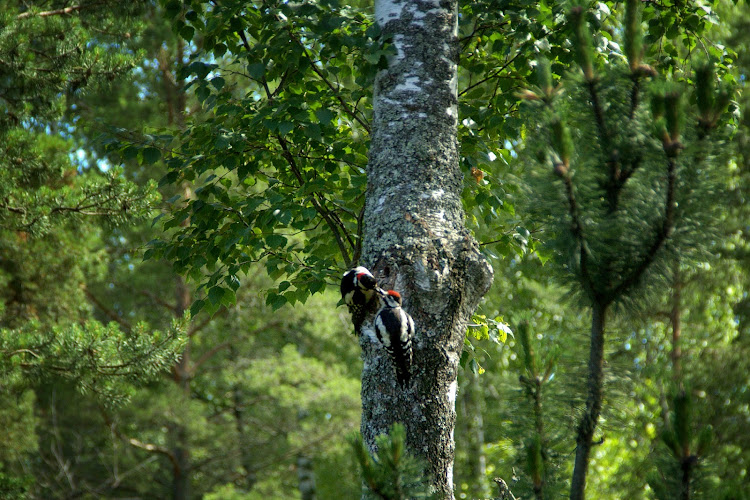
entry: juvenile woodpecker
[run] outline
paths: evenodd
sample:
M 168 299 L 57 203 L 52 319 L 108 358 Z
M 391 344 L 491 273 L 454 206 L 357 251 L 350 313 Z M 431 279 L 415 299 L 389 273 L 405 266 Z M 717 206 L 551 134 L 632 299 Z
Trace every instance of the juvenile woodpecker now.
M 409 381 L 412 362 L 412 341 L 415 329 L 412 317 L 402 309 L 402 299 L 398 292 L 391 290 L 384 292 L 382 290 L 378 292 L 381 307 L 376 316 L 374 324 L 376 336 L 387 352 L 394 366 L 397 380 L 402 387 L 406 386 Z
M 367 268 L 360 266 L 347 271 L 343 276 L 340 288 L 343 301 L 347 306 L 351 314 L 356 333 L 361 334 L 361 327 L 369 307 L 373 306 L 374 296 L 377 288 L 377 281 Z

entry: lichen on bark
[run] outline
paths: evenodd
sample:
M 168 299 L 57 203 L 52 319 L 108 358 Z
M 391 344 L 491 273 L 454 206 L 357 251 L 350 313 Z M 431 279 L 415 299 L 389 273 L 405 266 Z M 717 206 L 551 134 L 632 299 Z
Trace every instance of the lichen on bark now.
M 467 321 L 491 283 L 492 271 L 465 225 L 461 196 L 462 183 L 457 140 L 457 5 L 455 1 L 380 1 L 376 2 L 376 15 L 384 36 L 391 40 L 397 52 L 376 78 L 372 140 L 370 152 L 363 246 L 363 263 L 369 266 L 384 286 L 398 290 L 404 297 L 404 308 L 413 316 L 416 326 L 415 352 L 411 386 L 402 391 L 397 385 L 385 352 L 367 335 L 363 335 L 362 434 L 372 451 L 376 436 L 386 432 L 396 420 L 406 424 L 409 449 L 427 460 L 432 485 L 442 498 L 452 498 L 456 377 Z

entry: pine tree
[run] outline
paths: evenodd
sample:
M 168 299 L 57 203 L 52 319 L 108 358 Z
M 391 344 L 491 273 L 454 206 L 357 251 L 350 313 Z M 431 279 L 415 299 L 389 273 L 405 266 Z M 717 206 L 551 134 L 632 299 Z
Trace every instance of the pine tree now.
M 655 284 L 663 281 L 672 256 L 702 247 L 697 235 L 698 220 L 711 214 L 711 208 L 702 202 L 712 196 L 714 170 L 719 166 L 722 129 L 719 120 L 729 101 L 725 89 L 714 90 L 714 72 L 697 70 L 694 79 L 696 108 L 688 107 L 687 88 L 642 61 L 640 2 L 628 1 L 626 7 L 624 26 L 627 67 L 610 63 L 606 69 L 598 68 L 585 9 L 573 6 L 568 17 L 580 73 L 555 88 L 546 62 L 539 61 L 540 87 L 523 95 L 541 119 L 532 129 L 542 140 L 530 146 L 544 170 L 534 170 L 537 182 L 534 202 L 544 209 L 555 234 L 550 241 L 559 257 L 558 268 L 582 303 L 591 310 L 591 328 L 587 401 L 577 427 L 576 452 L 570 499 L 583 499 L 588 463 L 603 402 L 605 332 L 608 314 L 618 306 L 646 304 Z
M 361 435 L 357 435 L 351 438 L 351 443 L 361 470 L 365 491 L 363 498 L 369 498 L 385 500 L 403 500 L 415 498 L 432 498 L 429 493 L 430 486 L 425 476 L 425 464 L 410 453 L 406 446 L 406 429 L 403 424 L 395 423 L 389 433 L 376 437 L 378 453 L 371 454 Z
M 130 16 L 140 8 L 140 3 L 86 2 L 61 8 L 53 2 L 4 2 L 0 14 L 0 140 L 0 354 L 0 392 L 17 400 L 30 441 L 40 439 L 35 446 L 14 439 L 2 452 L 3 470 L 20 480 L 11 483 L 31 487 L 38 495 L 44 489 L 43 458 L 50 448 L 42 445 L 54 431 L 44 413 L 49 399 L 63 394 L 79 402 L 87 400 L 111 409 L 131 398 L 135 387 L 155 378 L 174 362 L 181 344 L 181 324 L 167 325 L 161 333 L 139 323 L 126 331 L 115 323 L 105 324 L 95 320 L 86 299 L 85 282 L 102 275 L 108 263 L 102 240 L 103 230 L 147 216 L 156 197 L 152 184 L 139 187 L 123 178 L 122 171 L 107 163 L 80 162 L 75 145 L 75 120 L 63 119 L 78 95 L 123 77 L 133 64 L 133 57 L 120 44 L 130 36 Z M 38 445 L 42 457 L 33 469 L 27 460 Z M 36 480 L 28 483 L 22 478 L 32 470 Z

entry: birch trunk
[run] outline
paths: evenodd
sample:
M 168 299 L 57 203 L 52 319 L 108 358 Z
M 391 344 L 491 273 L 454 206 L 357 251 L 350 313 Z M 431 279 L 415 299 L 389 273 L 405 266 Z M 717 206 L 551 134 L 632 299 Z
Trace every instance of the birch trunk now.
M 362 386 L 362 433 L 370 450 L 374 452 L 375 436 L 386 433 L 394 421 L 406 424 L 408 448 L 429 463 L 428 477 L 440 498 L 453 498 L 454 429 L 458 363 L 468 319 L 491 284 L 492 271 L 464 223 L 464 213 L 460 196 L 462 185 L 457 139 L 457 1 L 375 0 L 375 15 L 384 37 L 390 39 L 397 52 L 376 78 L 371 149 L 368 167 L 368 187 L 364 218 L 363 260 L 384 285 L 399 291 L 404 298 L 404 308 L 415 318 L 416 336 L 411 386 L 399 389 L 386 353 L 371 340 L 371 323 L 365 326 L 362 341 L 364 363 Z

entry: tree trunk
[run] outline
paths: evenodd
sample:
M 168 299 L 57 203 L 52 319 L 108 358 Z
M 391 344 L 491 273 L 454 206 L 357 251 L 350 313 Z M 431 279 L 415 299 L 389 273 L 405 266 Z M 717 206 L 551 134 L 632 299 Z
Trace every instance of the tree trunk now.
M 682 460 L 681 465 L 682 474 L 681 481 L 681 491 L 680 500 L 690 500 L 691 496 L 691 483 L 692 471 L 694 463 L 694 457 L 690 456 Z
M 238 381 L 232 384 L 233 415 L 235 422 L 235 427 L 237 435 L 237 443 L 240 463 L 244 472 L 242 481 L 240 482 L 241 488 L 248 492 L 252 490 L 257 482 L 257 474 L 252 454 L 250 453 L 249 434 L 243 413 L 245 412 L 243 404 L 244 396 L 241 389 L 241 383 Z M 236 365 L 238 356 L 236 346 L 233 344 L 229 346 L 229 360 L 232 365 Z
M 305 455 L 299 455 L 297 458 L 297 474 L 298 476 L 300 496 L 301 500 L 316 500 L 316 486 L 314 468 L 311 458 Z
M 588 384 L 589 391 L 584 414 L 581 419 L 578 428 L 575 462 L 571 485 L 570 500 L 583 500 L 585 496 L 585 484 L 591 449 L 593 445 L 593 437 L 601 410 L 603 395 L 603 387 L 604 337 L 605 321 L 607 306 L 600 303 L 594 303 L 592 310 L 592 325 L 591 330 Z
M 478 375 L 470 370 L 466 370 L 466 375 L 463 379 L 465 383 L 461 385 L 463 392 L 462 399 L 465 412 L 462 416 L 466 423 L 467 434 L 468 464 L 472 475 L 468 478 L 469 486 L 469 492 L 472 498 L 487 498 L 491 496 L 486 476 L 486 456 L 484 448 L 485 443 L 483 418 L 484 400 L 481 383 Z
M 362 434 L 370 450 L 374 452 L 376 436 L 386 433 L 394 422 L 405 423 L 408 449 L 427 460 L 429 481 L 441 498 L 453 498 L 453 472 L 456 383 L 458 363 L 468 319 L 492 281 L 492 269 L 479 252 L 477 243 L 465 227 L 461 198 L 462 182 L 457 141 L 457 1 L 444 2 L 376 0 L 375 15 L 385 37 L 390 39 L 397 52 L 375 79 L 374 112 L 364 222 L 363 259 L 384 286 L 398 290 L 404 296 L 404 307 L 413 317 L 417 328 L 411 385 L 403 389 L 398 387 L 386 351 L 372 341 L 372 324 L 365 325 L 362 343 L 364 362 L 362 386 Z
M 173 476 L 173 487 L 172 496 L 173 500 L 188 500 L 190 496 L 190 448 L 188 438 L 188 431 L 185 425 L 178 418 L 178 422 L 173 422 L 170 428 L 170 436 L 172 444 L 172 451 L 176 461 Z M 190 344 L 187 343 L 180 359 L 173 368 L 175 381 L 182 391 L 183 404 L 187 404 L 190 398 Z M 190 290 L 182 277 L 178 276 L 176 280 L 176 299 L 175 316 L 180 319 L 190 306 L 192 299 Z
M 172 69 L 183 63 L 184 55 L 184 41 L 178 37 L 175 58 L 169 59 L 169 54 L 165 49 L 162 53 L 160 64 L 164 81 L 168 112 L 168 124 L 176 125 L 179 130 L 185 130 L 185 119 L 186 95 L 184 91 L 184 82 L 176 76 L 178 71 Z M 173 500 L 187 500 L 191 497 L 190 488 L 190 479 L 191 469 L 188 430 L 182 422 L 178 421 L 171 424 L 170 431 L 170 437 L 176 462 L 174 469 L 172 495 Z M 182 392 L 183 403 L 187 404 L 191 395 L 190 340 L 189 338 L 180 359 L 173 368 L 175 381 L 179 386 Z M 183 277 L 177 275 L 175 286 L 175 305 L 174 314 L 176 319 L 181 320 L 192 305 L 192 295 L 190 289 Z M 189 185 L 185 183 L 182 187 L 182 194 L 187 200 L 192 193 Z M 185 228 L 189 223 L 188 218 L 181 223 Z

